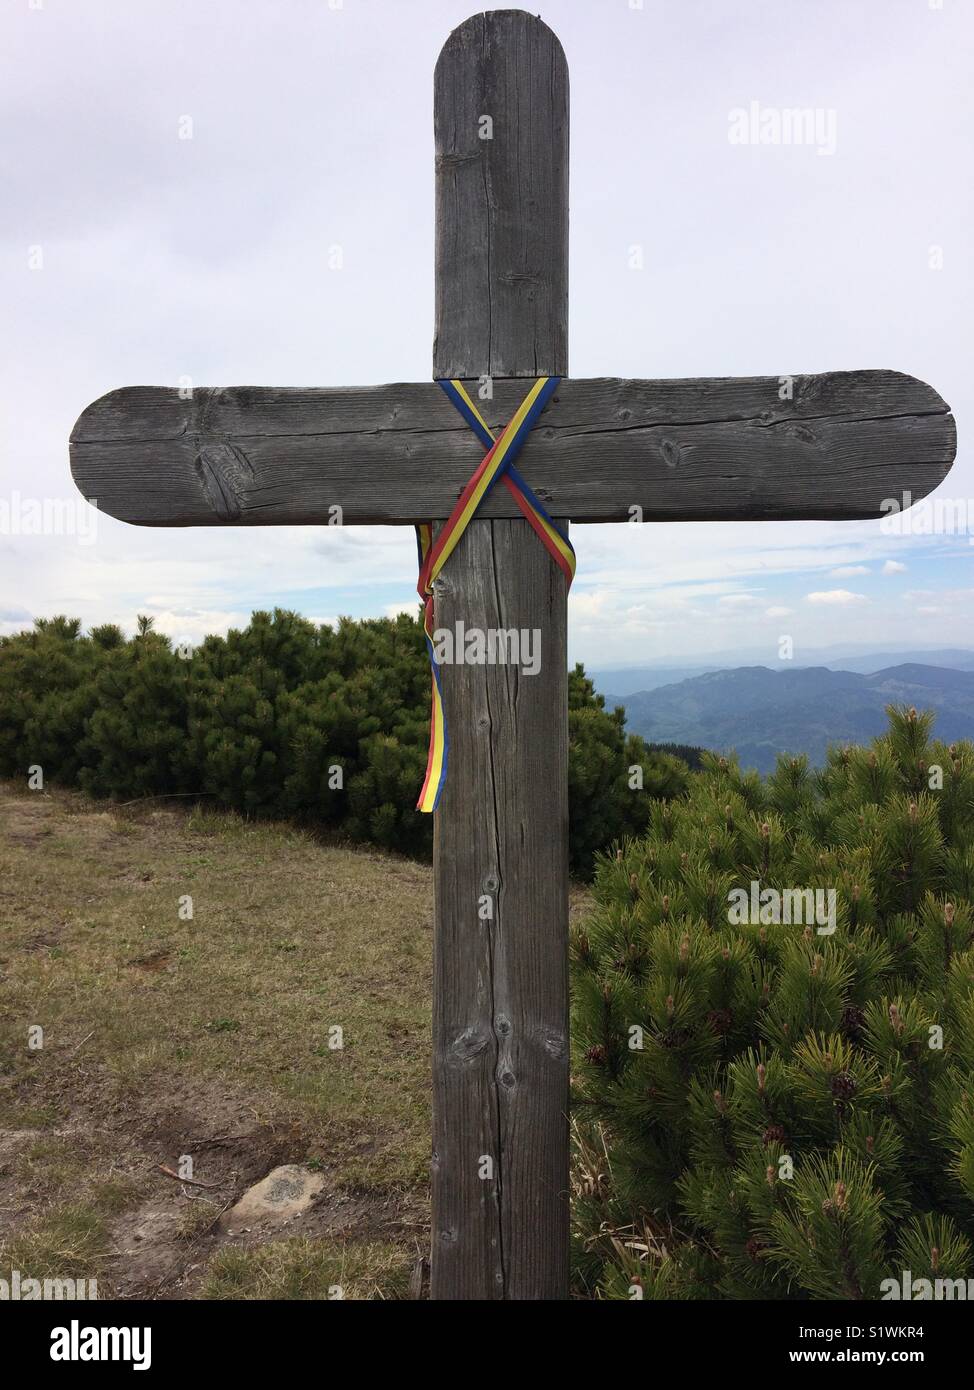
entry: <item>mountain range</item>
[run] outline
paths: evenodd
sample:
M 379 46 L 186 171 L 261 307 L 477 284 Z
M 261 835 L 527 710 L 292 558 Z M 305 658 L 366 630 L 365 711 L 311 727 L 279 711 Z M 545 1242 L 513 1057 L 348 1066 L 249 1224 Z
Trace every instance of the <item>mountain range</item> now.
M 626 696 L 682 681 L 708 672 L 763 664 L 767 657 L 766 651 L 714 653 L 707 663 L 673 663 L 588 672 L 599 693 Z M 974 649 L 910 649 L 898 651 L 860 651 L 851 653 L 842 648 L 814 650 L 811 661 L 795 661 L 790 668 L 825 667 L 837 671 L 849 670 L 865 674 L 873 674 L 893 666 L 904 664 L 921 664 L 961 670 L 974 670 Z
M 596 679 L 609 707 L 624 706 L 629 729 L 654 743 L 667 742 L 696 745 L 722 752 L 736 750 L 742 766 L 771 772 L 779 753 L 807 754 L 814 765 L 822 764 L 829 744 L 863 743 L 882 733 L 888 724 L 884 708 L 891 703 L 936 711 L 935 735 L 947 741 L 974 739 L 974 658 L 968 670 L 907 660 L 869 673 L 821 666 L 776 670 L 759 665 L 707 671 L 655 687 L 647 685 L 637 691 L 611 692 L 603 684 L 613 673 L 604 673 Z M 647 673 L 618 672 L 630 676 Z

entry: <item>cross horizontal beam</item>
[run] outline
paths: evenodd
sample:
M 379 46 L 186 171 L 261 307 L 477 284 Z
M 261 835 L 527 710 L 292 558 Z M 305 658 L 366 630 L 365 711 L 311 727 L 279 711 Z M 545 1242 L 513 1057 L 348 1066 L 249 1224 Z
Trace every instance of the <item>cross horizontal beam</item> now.
M 638 505 L 644 520 L 862 519 L 879 515 L 884 499 L 908 493 L 917 501 L 942 482 L 955 456 L 957 431 L 949 408 L 933 388 L 898 371 L 870 370 L 787 377 L 662 380 L 565 379 L 532 434 L 519 460 L 519 470 L 553 515 L 577 522 L 627 521 Z M 85 409 L 71 435 L 71 467 L 77 486 L 101 511 L 130 523 L 167 526 L 325 524 L 339 514 L 345 524 L 407 524 L 447 517 L 483 451 L 437 385 L 416 383 L 327 389 L 197 388 L 190 398 L 170 388 L 132 387 L 111 392 Z M 495 433 L 507 422 L 528 387 L 524 380 L 494 380 L 493 398 L 478 404 Z M 520 515 L 507 488 L 493 488 L 479 514 L 496 518 Z

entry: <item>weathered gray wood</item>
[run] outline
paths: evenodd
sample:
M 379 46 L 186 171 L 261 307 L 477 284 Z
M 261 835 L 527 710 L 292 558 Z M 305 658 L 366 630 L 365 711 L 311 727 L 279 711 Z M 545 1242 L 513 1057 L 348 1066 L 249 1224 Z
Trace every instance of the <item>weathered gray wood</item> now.
M 501 665 L 443 667 L 444 702 L 450 737 L 449 774 L 435 829 L 434 1071 L 431 1295 L 437 1299 L 562 1299 L 568 1292 L 568 880 L 566 583 L 526 521 L 473 521 L 436 584 L 436 625 L 540 630 L 542 668 L 535 676 Z M 499 372 L 527 377 L 567 371 L 567 67 L 558 41 L 542 22 L 519 11 L 478 15 L 452 33 L 437 63 L 434 101 L 437 163 L 437 330 L 433 371 L 438 378 Z M 479 117 L 493 116 L 493 140 L 478 139 Z M 463 450 L 465 466 L 476 462 L 477 448 Z M 493 917 L 483 921 L 480 909 L 486 899 Z
M 443 48 L 434 77 L 434 119 L 436 154 L 436 264 L 434 376 L 476 377 L 483 373 L 500 378 L 564 375 L 568 352 L 568 260 L 558 252 L 568 244 L 568 159 L 569 85 L 567 65 L 560 43 L 550 29 L 522 11 L 511 10 L 475 15 L 455 30 Z
M 930 386 L 895 371 L 857 371 L 793 377 L 793 399 L 780 399 L 782 378 L 661 380 L 565 379 L 525 447 L 517 467 L 554 514 L 585 522 L 629 520 L 631 506 L 641 506 L 645 520 L 855 519 L 879 515 L 881 500 L 909 491 L 917 500 L 941 483 L 955 455 L 956 431 L 948 406 Z M 346 523 L 408 523 L 446 516 L 483 453 L 477 441 L 436 384 L 420 383 L 333 389 L 199 388 L 189 401 L 170 388 L 134 387 L 112 392 L 87 408 L 72 432 L 71 464 L 78 487 L 104 511 L 125 521 L 153 525 L 326 523 L 339 503 Z M 470 371 L 466 345 L 475 294 L 473 283 L 463 292 L 457 343 L 440 327 L 435 374 L 456 376 L 459 360 Z M 478 402 L 490 425 L 505 425 L 526 389 L 524 380 L 494 380 L 494 400 Z M 447 211 L 456 212 L 455 162 L 442 166 L 438 186 L 441 242 Z M 507 488 L 496 487 L 484 503 L 483 516 L 519 516 Z M 491 303 L 492 344 L 504 338 L 498 326 L 510 321 Z M 494 142 L 479 142 L 495 164 L 504 141 L 496 126 Z M 510 301 L 514 339 L 523 331 L 518 300 Z M 545 295 L 537 269 L 530 275 L 531 293 Z M 545 356 L 549 368 L 562 359 Z
M 448 779 L 436 818 L 433 1044 L 432 1297 L 437 1298 L 557 1298 L 567 1294 L 568 1227 L 567 788 L 567 655 L 565 579 L 523 520 L 472 523 L 436 586 L 436 626 L 537 629 L 541 635 L 541 671 L 533 677 L 502 665 L 441 667 L 450 744 Z M 490 899 L 494 920 L 481 920 L 477 912 L 484 894 Z M 492 1181 L 479 1176 L 484 1155 L 495 1163 Z

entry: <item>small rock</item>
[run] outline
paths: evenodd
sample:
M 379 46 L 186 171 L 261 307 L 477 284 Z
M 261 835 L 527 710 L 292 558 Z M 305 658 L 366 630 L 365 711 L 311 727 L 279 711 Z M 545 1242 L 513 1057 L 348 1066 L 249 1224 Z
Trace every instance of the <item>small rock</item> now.
M 292 1217 L 301 1214 L 309 1208 L 324 1185 L 324 1177 L 298 1165 L 285 1165 L 275 1169 L 247 1191 L 233 1208 L 222 1216 L 220 1225 L 227 1234 L 231 1234 L 234 1227 L 247 1229 L 244 1223 L 273 1224 L 284 1224 Z

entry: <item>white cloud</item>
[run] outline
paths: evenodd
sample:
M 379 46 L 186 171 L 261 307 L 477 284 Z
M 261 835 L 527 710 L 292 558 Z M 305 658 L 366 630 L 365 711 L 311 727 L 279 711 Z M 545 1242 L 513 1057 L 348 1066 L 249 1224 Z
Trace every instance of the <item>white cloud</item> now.
M 968 609 L 974 597 L 974 589 L 946 589 L 940 590 L 926 589 L 908 590 L 903 596 L 907 601 L 914 602 L 921 600 L 936 600 L 941 603 L 953 605 L 958 604 Z
M 843 589 L 813 592 L 806 595 L 807 601 L 814 604 L 824 604 L 842 606 L 867 601 L 865 595 L 856 593 Z
M 607 591 L 598 591 L 573 593 L 571 600 L 571 612 L 576 621 L 582 623 L 600 620 L 604 616 L 610 597 Z
M 128 381 L 303 385 L 428 379 L 433 223 L 429 86 L 431 61 L 459 13 L 452 4 L 347 6 L 340 20 L 324 5 L 301 4 L 302 24 L 281 25 L 274 0 L 250 0 L 247 26 L 226 23 L 229 0 L 202 7 L 189 0 L 87 0 L 83 6 L 7 7 L 13 62 L 0 91 L 11 164 L 0 270 L 8 330 L 0 341 L 0 487 L 60 498 L 70 487 L 66 437 L 85 403 Z M 662 8 L 655 32 L 662 88 L 646 91 L 644 52 L 627 9 L 553 1 L 550 19 L 571 56 L 577 119 L 573 131 L 573 366 L 577 376 L 676 377 L 776 375 L 787 361 L 814 372 L 885 363 L 906 368 L 943 391 L 960 420 L 970 416 L 974 377 L 963 371 L 963 329 L 974 307 L 970 277 L 912 273 L 903 248 L 928 245 L 926 202 L 903 203 L 900 181 L 874 179 L 876 111 L 908 183 L 957 166 L 972 109 L 965 44 L 951 41 L 943 23 L 920 27 L 910 5 L 886 6 L 883 61 L 865 71 L 854 55 L 873 38 L 870 8 L 823 0 L 848 40 L 835 52 L 830 22 L 809 28 L 798 7 L 784 7 L 773 31 L 755 13 L 732 28 L 703 25 L 694 58 L 712 102 L 701 104 L 686 82 L 685 51 L 701 1 Z M 888 554 L 908 562 L 917 588 L 958 584 L 971 555 L 966 536 L 888 535 L 874 522 L 815 521 L 573 526 L 580 573 L 569 603 L 573 658 L 596 664 L 698 658 L 738 649 L 771 654 L 775 620 L 787 618 L 798 647 L 910 642 L 902 603 L 801 596 L 881 570 Z M 245 621 L 252 607 L 380 614 L 413 604 L 417 557 L 410 527 L 129 528 L 101 514 L 92 546 L 53 537 L 0 537 L 0 596 L 24 605 L 23 622 L 60 612 L 132 628 L 137 611 L 153 612 L 181 638 Z M 865 138 L 848 143 L 812 205 L 807 196 L 808 160 L 746 158 L 714 134 L 713 112 L 735 105 L 742 61 L 755 82 L 773 81 L 783 52 L 799 88 L 828 66 L 831 98 Z M 604 139 L 607 92 L 617 129 L 644 130 L 660 109 L 673 111 L 675 137 L 656 150 L 652 185 L 626 177 L 633 149 Z M 656 225 L 653 259 L 667 274 L 634 276 L 618 248 L 642 237 L 658 186 L 683 192 L 683 216 Z M 957 590 L 914 600 L 944 610 L 918 626 L 945 646 L 969 631 L 974 595 Z M 961 180 L 937 238 L 956 241 L 971 222 L 974 185 Z M 967 450 L 948 481 L 952 497 L 974 496 L 973 454 Z M 838 209 L 871 247 L 874 274 L 863 278 Z M 195 139 L 178 142 L 175 121 L 192 91 Z M 328 274 L 323 254 L 333 240 L 345 246 L 344 272 Z M 27 272 L 25 247 L 44 239 L 44 273 Z M 707 208 L 714 187 L 721 201 L 720 235 Z M 38 71 L 58 99 L 37 103 Z M 368 102 L 355 104 L 364 71 L 372 74 Z M 21 612 L 5 611 L 0 624 L 21 627 Z M 356 140 L 345 139 L 351 107 L 356 109 Z M 406 209 L 389 240 L 389 212 Z M 691 458 L 687 482 L 704 492 Z M 646 334 L 647 315 L 668 331 Z M 110 10 L 125 22 L 92 22 Z M 915 100 L 896 101 L 907 81 Z
M 886 575 L 890 575 L 907 572 L 907 564 L 891 560 L 886 560 L 882 568 L 882 574 Z
M 196 643 L 209 634 L 226 635 L 230 628 L 245 628 L 251 617 L 250 612 L 202 610 L 152 612 L 151 605 L 146 605 L 144 610 L 153 620 L 154 630 L 179 642 Z

